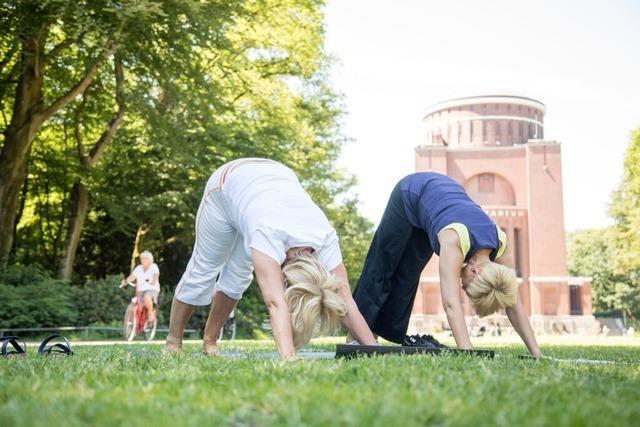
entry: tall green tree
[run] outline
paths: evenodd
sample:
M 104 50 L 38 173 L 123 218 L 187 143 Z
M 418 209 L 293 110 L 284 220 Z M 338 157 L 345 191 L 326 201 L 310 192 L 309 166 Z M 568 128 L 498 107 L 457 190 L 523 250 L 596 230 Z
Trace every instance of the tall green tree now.
M 60 1 L 3 3 L 4 18 L 12 30 L 3 39 L 3 61 L 13 65 L 13 71 L 28 87 L 39 86 L 39 102 L 33 112 L 49 103 L 57 105 L 42 123 L 28 115 L 33 131 L 27 139 L 5 132 L 3 161 L 24 173 L 0 180 L 6 188 L 20 188 L 23 197 L 7 195 L 3 220 L 15 223 L 15 217 L 28 212 L 19 225 L 20 231 L 35 226 L 40 246 L 47 249 L 47 265 L 54 257 L 61 277 L 70 277 L 86 217 L 93 212 L 106 214 L 121 232 L 152 230 L 138 235 L 153 240 L 153 235 L 166 234 L 167 205 L 191 212 L 199 188 L 213 168 L 234 157 L 252 155 L 275 158 L 293 167 L 320 203 L 328 205 L 350 184 L 332 167 L 342 143 L 336 123 L 340 110 L 335 96 L 326 85 L 321 2 L 310 1 L 174 2 L 157 1 Z M 19 42 L 27 27 L 35 25 L 46 29 L 37 43 L 47 60 L 36 82 L 25 72 L 28 56 Z M 0 226 L 1 256 L 4 261 L 14 235 Z M 26 101 L 8 96 L 2 98 L 3 113 Z M 34 141 L 38 157 L 26 174 Z M 175 242 L 178 236 L 167 236 L 156 241 Z M 8 95 L 13 85 L 9 79 L 3 87 Z M 96 212 L 91 209 L 92 200 L 102 204 Z M 132 186 L 138 176 L 146 176 L 146 181 Z M 21 155 L 10 154 L 18 146 L 25 150 Z M 107 146 L 120 157 L 107 156 Z M 96 59 L 95 55 L 102 47 L 105 54 Z M 29 175 L 39 182 L 24 182 Z
M 114 137 L 117 129 L 124 118 L 125 113 L 123 95 L 124 75 L 122 63 L 119 59 L 114 58 L 113 65 L 114 69 L 116 110 L 106 126 L 92 145 L 89 151 L 85 151 L 85 143 L 83 139 L 81 127 L 84 116 L 84 110 L 90 93 L 88 89 L 83 93 L 82 100 L 75 110 L 73 120 L 73 133 L 76 144 L 79 176 L 74 182 L 70 193 L 68 210 L 65 228 L 65 239 L 58 262 L 58 274 L 61 278 L 69 279 L 73 271 L 74 263 L 78 246 L 86 217 L 89 211 L 89 190 L 86 184 L 86 176 L 94 166 L 100 160 L 108 145 Z
M 221 2 L 139 0 L 135 1 L 85 0 L 3 1 L 0 6 L 4 30 L 0 50 L 3 67 L 1 99 L 5 122 L 3 147 L 0 156 L 0 267 L 6 264 L 13 240 L 13 234 L 20 194 L 27 178 L 27 168 L 33 143 L 37 142 L 44 126 L 53 119 L 59 120 L 62 113 L 91 87 L 101 73 L 106 72 L 111 58 L 118 57 L 118 66 L 135 67 L 137 77 L 160 90 L 158 78 L 188 86 L 192 83 L 204 82 L 207 65 L 204 53 L 208 48 L 229 45 L 223 30 L 241 16 L 250 19 L 258 8 L 249 8 L 241 1 Z M 114 90 L 115 85 L 103 85 L 101 90 Z M 111 102 L 102 108 L 110 109 Z
M 636 278 L 640 280 L 640 230 L 640 128 L 631 133 L 631 140 L 624 159 L 624 172 L 622 181 L 613 196 L 610 213 L 615 222 L 615 232 L 614 237 L 616 245 L 616 255 L 614 261 L 615 268 L 618 272 L 630 274 L 635 272 Z
M 4 58 L 17 69 L 21 66 L 19 35 L 27 20 L 25 6 L 38 15 L 33 18 L 48 23 L 47 53 L 51 50 L 49 64 L 43 69 L 42 96 L 46 101 L 60 96 L 82 76 L 102 44 L 107 43 L 113 50 L 98 65 L 85 87 L 39 127 L 28 152 L 28 173 L 18 195 L 15 260 L 21 263 L 37 261 L 67 278 L 75 266 L 81 277 L 101 276 L 124 269 L 141 248 L 154 249 L 163 263 L 163 277 L 174 284 L 186 262 L 193 240 L 193 220 L 206 180 L 217 166 L 239 156 L 260 156 L 274 158 L 292 167 L 316 202 L 324 208 L 343 239 L 343 250 L 352 281 L 356 280 L 370 234 L 370 224 L 358 214 L 355 200 L 343 196 L 354 181 L 334 166 L 344 140 L 338 123 L 342 108 L 340 100 L 327 84 L 328 62 L 323 50 L 324 36 L 322 2 L 294 0 L 238 1 L 234 2 L 164 1 L 60 1 L 1 3 L 8 13 L 1 16 L 14 28 L 2 37 Z M 15 99 L 10 96 L 16 84 L 3 80 L 2 116 L 9 120 Z
M 12 245 L 20 192 L 27 178 L 27 167 L 32 144 L 44 124 L 70 103 L 89 86 L 101 66 L 114 52 L 123 28 L 121 19 L 113 19 L 113 14 L 104 12 L 105 4 L 96 4 L 97 8 L 87 6 L 76 8 L 74 2 L 50 1 L 3 1 L 0 5 L 4 32 L 1 43 L 2 83 L 0 103 L 5 121 L 3 146 L 0 152 L 0 269 L 6 265 Z M 70 81 L 54 88 L 49 78 L 55 63 L 65 55 L 66 51 L 85 37 L 91 40 L 91 52 L 75 64 Z M 68 20 L 70 24 L 62 31 L 56 27 L 56 22 Z M 91 14 L 109 18 L 101 21 Z M 84 34 L 87 30 L 91 31 L 90 37 Z M 98 23 L 95 27 L 88 26 L 93 22 Z
M 581 230 L 568 234 L 568 266 L 570 274 L 578 276 L 587 276 L 592 277 L 592 299 L 594 311 L 598 312 L 619 311 L 632 318 L 636 318 L 640 312 L 640 289 L 637 282 L 638 277 L 628 273 L 616 271 L 615 264 L 617 253 L 615 241 L 616 226 L 606 228 Z
M 615 225 L 604 229 L 585 230 L 570 234 L 568 247 L 569 269 L 572 274 L 588 275 L 593 277 L 593 290 L 594 308 L 601 311 L 618 310 L 635 320 L 640 314 L 640 128 L 631 134 L 631 140 L 625 156 L 623 178 L 613 196 L 610 212 Z

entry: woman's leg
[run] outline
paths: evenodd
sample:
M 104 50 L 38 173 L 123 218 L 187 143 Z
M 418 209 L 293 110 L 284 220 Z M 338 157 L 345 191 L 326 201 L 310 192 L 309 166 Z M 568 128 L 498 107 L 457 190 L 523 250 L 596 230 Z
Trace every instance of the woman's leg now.
M 144 295 L 144 306 L 147 310 L 148 321 L 150 322 L 154 322 L 156 318 L 156 313 L 154 307 L 154 302 L 153 298 L 151 294 L 147 292 L 147 293 L 142 294 Z
M 388 203 L 380 223 L 375 233 L 366 258 L 360 278 L 353 294 L 357 306 L 373 333 L 380 335 L 380 331 L 374 329 L 381 308 L 385 303 L 393 286 L 393 275 L 401 261 L 407 245 L 415 227 L 406 218 L 402 197 L 402 192 L 398 183 L 391 194 Z
M 168 336 L 166 340 L 166 349 L 172 351 L 178 351 L 182 349 L 182 338 L 189 320 L 195 309 L 194 305 L 187 304 L 180 301 L 174 297 L 172 303 Z
M 216 278 L 230 254 L 237 232 L 226 219 L 222 206 L 223 201 L 220 192 L 215 188 L 206 193 L 200 205 L 196 219 L 196 239 L 191 257 L 186 270 L 175 291 L 173 301 L 166 347 L 170 350 L 180 350 L 184 331 L 196 305 L 211 305 Z
M 251 283 L 253 276 L 253 264 L 251 259 L 246 253 L 244 246 L 244 239 L 242 235 L 237 234 L 231 253 L 221 272 L 216 285 L 216 290 L 208 319 L 206 325 L 203 338 L 204 342 L 204 352 L 207 354 L 214 354 L 217 350 L 217 339 L 221 329 L 245 290 Z
M 401 343 L 405 338 L 420 279 L 421 274 L 433 253 L 426 233 L 422 229 L 414 228 L 411 237 L 408 241 L 400 261 L 391 279 L 392 287 L 386 300 L 380 310 L 373 328 L 383 337 L 392 342 Z
M 205 328 L 203 340 L 204 347 L 203 349 L 205 354 L 212 355 L 217 353 L 217 339 L 221 329 L 236 305 L 237 301 L 229 297 L 222 292 L 216 290 L 208 319 Z

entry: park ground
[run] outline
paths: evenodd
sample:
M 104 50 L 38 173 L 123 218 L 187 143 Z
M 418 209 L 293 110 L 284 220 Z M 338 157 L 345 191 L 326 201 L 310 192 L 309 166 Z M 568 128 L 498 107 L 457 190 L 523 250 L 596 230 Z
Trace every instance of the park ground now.
M 198 342 L 188 342 L 182 355 L 165 355 L 158 344 L 75 345 L 76 355 L 72 357 L 45 358 L 36 356 L 34 345 L 30 345 L 28 357 L 0 359 L 0 426 L 77 425 L 111 425 L 197 426 L 220 425 L 247 426 L 277 425 L 298 426 L 360 425 L 367 426 L 456 425 L 481 426 L 576 426 L 637 425 L 640 415 L 640 339 L 594 339 L 551 337 L 541 340 L 543 353 L 560 358 L 586 358 L 616 362 L 603 364 L 520 360 L 517 356 L 524 353 L 523 346 L 512 340 L 486 338 L 476 342 L 477 347 L 496 349 L 497 357 L 491 360 L 467 356 L 389 356 L 350 360 L 305 359 L 287 363 L 259 356 L 275 350 L 271 341 L 237 341 L 221 344 L 223 351 L 242 350 L 248 357 L 226 357 L 208 358 L 200 355 Z M 308 349 L 330 351 L 339 338 L 315 340 Z

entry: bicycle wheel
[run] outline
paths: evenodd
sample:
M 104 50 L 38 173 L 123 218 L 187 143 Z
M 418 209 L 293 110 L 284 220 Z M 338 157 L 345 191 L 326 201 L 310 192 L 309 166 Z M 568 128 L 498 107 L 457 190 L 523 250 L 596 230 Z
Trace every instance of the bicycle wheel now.
M 155 337 L 157 326 L 157 318 L 152 322 L 147 321 L 144 330 L 143 330 L 146 342 L 147 341 L 151 341 Z
M 136 332 L 136 322 L 137 324 L 135 313 L 135 307 L 133 303 L 130 303 L 127 308 L 125 314 L 123 322 L 123 332 L 125 340 L 131 341 L 135 338 Z

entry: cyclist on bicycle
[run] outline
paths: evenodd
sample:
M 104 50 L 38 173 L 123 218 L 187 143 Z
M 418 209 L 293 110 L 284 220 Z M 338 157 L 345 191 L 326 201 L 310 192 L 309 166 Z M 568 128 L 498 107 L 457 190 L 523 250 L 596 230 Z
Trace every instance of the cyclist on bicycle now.
M 158 295 L 160 291 L 159 278 L 159 266 L 154 262 L 153 255 L 148 251 L 144 251 L 139 255 L 140 265 L 136 266 L 129 276 L 120 283 L 122 288 L 129 282 L 135 281 L 136 285 L 136 296 L 138 299 L 147 310 L 148 316 L 148 323 L 153 323 L 156 318 L 155 306 L 157 306 L 158 300 Z

